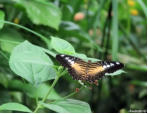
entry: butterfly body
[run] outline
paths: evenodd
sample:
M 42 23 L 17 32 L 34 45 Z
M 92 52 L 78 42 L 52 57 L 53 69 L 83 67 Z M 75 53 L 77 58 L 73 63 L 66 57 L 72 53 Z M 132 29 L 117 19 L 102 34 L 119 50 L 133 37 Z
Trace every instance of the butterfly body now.
M 118 62 L 108 61 L 104 61 L 92 62 L 90 61 L 86 62 L 79 58 L 68 55 L 60 54 L 56 56 L 56 58 L 60 63 L 62 65 L 67 68 L 68 68 L 68 72 L 72 75 L 73 79 L 85 81 L 90 82 L 95 82 L 97 80 L 101 79 L 105 74 L 106 73 L 112 73 L 119 69 L 121 69 L 124 65 L 122 63 Z

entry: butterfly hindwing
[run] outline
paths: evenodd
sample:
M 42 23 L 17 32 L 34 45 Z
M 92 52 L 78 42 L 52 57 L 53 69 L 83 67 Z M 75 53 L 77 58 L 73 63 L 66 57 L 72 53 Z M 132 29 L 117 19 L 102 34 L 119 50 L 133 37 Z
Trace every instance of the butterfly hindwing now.
M 90 78 L 89 79 L 93 81 L 97 80 L 103 77 L 105 73 L 104 70 L 105 72 L 105 70 L 101 64 L 97 63 L 98 64 L 94 63 L 90 63 L 87 73 L 87 74 Z
M 120 69 L 124 66 L 123 64 L 119 62 L 107 61 L 99 61 L 95 63 L 91 63 L 89 67 L 88 74 L 92 81 L 98 80 L 98 79 L 102 78 L 105 74 L 106 73 L 112 73 Z
M 109 61 L 100 61 L 97 63 L 101 64 L 104 69 L 106 73 L 112 73 L 124 67 L 124 65 L 123 64 L 119 62 Z

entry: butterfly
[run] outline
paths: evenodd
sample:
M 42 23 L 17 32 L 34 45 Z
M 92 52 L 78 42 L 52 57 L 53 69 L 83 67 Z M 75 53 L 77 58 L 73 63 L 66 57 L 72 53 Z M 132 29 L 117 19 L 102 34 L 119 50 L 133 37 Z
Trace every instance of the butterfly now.
M 72 56 L 63 54 L 59 54 L 55 56 L 57 57 L 56 58 L 59 63 L 63 66 L 69 69 L 68 70 L 68 71 L 73 78 L 73 79 L 78 80 L 80 80 L 88 82 L 95 82 L 97 80 L 101 79 L 105 74 L 106 73 L 112 73 L 124 67 L 124 64 L 119 62 L 109 61 L 102 61 L 92 62 L 90 61 L 86 62 L 83 60 L 77 57 Z

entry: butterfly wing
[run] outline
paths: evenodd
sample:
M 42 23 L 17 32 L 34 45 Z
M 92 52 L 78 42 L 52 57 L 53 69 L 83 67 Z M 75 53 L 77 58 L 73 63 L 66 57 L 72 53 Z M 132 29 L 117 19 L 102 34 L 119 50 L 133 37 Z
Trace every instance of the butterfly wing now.
M 105 73 L 105 69 L 103 67 L 100 63 L 93 63 L 89 64 L 89 65 L 87 73 L 88 77 L 88 81 L 93 82 L 96 80 L 97 80 L 103 77 Z
M 88 71 L 87 75 L 89 76 L 89 80 L 93 81 L 94 83 L 94 81 L 99 79 L 102 78 L 105 74 L 106 73 L 112 73 L 122 68 L 123 67 L 125 66 L 123 64 L 119 62 L 109 61 L 99 61 L 95 63 L 91 63 L 89 67 L 87 68 L 89 68 Z
M 64 67 L 68 68 L 68 72 L 72 75 L 73 79 L 80 80 L 85 80 L 86 72 L 85 71 L 88 63 L 79 58 L 68 55 L 62 55 L 64 54 L 60 55 L 62 54 L 58 55 L 57 54 L 56 58 Z
M 86 76 L 86 70 L 87 62 L 86 62 L 82 60 L 79 60 L 75 61 L 75 63 L 71 65 L 71 68 L 70 66 L 68 70 L 71 75 L 72 75 L 73 79 L 80 80 L 85 80 Z
M 120 69 L 124 66 L 123 64 L 119 62 L 107 61 L 99 61 L 94 63 L 88 62 L 86 62 L 79 58 L 67 55 L 57 55 L 56 58 L 64 67 L 68 68 L 68 72 L 71 74 L 74 79 L 79 80 L 83 80 L 87 81 L 92 82 L 101 78 L 106 74 L 104 73 L 112 73 Z

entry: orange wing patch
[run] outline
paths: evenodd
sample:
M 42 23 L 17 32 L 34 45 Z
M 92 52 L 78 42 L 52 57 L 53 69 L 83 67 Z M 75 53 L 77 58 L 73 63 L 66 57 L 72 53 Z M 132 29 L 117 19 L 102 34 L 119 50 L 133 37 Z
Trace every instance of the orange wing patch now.
M 81 66 L 79 65 L 81 64 L 75 63 L 74 64 L 73 63 L 71 67 L 75 70 L 76 74 L 84 76 L 82 75 L 85 75 L 85 68 L 84 68 Z
M 95 68 L 91 68 L 91 66 L 88 70 L 88 71 L 87 75 L 92 76 L 94 76 L 98 74 L 99 73 L 103 72 L 104 70 L 105 69 L 101 66 L 96 66 Z

